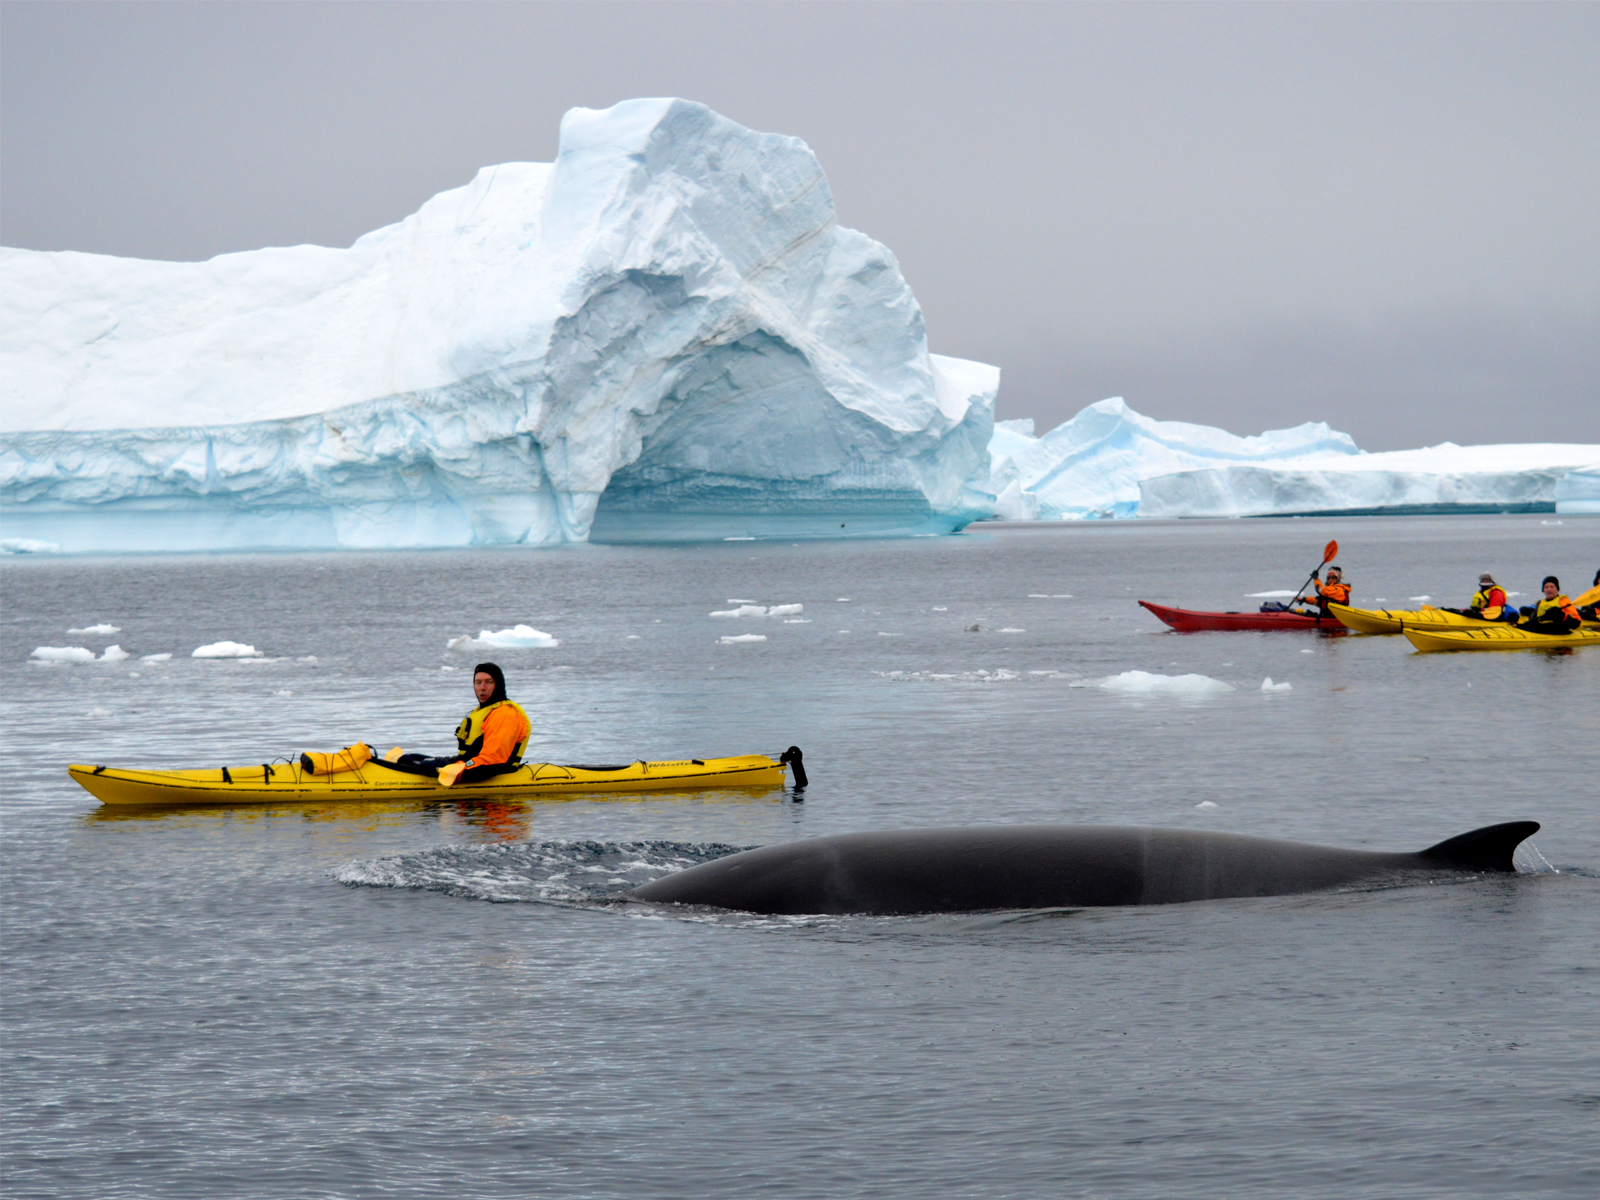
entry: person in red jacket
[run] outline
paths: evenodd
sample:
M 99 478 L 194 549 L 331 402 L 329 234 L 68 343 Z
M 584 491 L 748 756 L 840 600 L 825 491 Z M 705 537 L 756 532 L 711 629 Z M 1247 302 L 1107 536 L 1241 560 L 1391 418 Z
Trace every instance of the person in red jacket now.
M 1480 574 L 1478 588 L 1466 608 L 1443 610 L 1487 620 L 1516 620 L 1516 611 L 1508 607 L 1508 598 L 1506 593 L 1496 582 L 1490 573 Z

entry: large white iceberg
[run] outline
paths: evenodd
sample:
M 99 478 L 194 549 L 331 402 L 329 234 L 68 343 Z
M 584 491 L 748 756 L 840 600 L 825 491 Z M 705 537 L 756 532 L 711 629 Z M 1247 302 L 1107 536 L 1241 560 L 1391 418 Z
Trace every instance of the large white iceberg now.
M 568 111 L 555 164 L 503 163 L 345 249 L 304 246 L 229 254 L 195 264 L 8 249 L 0 253 L 0 511 L 7 536 L 74 550 L 547 543 L 601 537 L 948 531 L 992 510 L 984 489 L 998 369 L 928 353 L 921 312 L 888 248 L 838 224 L 823 169 L 801 140 L 751 131 L 684 100 L 632 100 L 603 111 Z

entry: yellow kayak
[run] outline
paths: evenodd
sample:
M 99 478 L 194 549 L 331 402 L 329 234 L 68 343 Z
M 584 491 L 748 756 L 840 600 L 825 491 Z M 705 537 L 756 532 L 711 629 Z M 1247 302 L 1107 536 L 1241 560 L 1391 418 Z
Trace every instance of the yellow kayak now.
M 1372 634 L 1394 634 L 1413 629 L 1424 631 L 1442 632 L 1501 627 L 1509 627 L 1508 623 L 1484 620 L 1430 607 L 1414 610 L 1368 610 L 1330 603 L 1329 610 L 1344 626 L 1356 632 Z
M 1582 628 L 1563 635 L 1542 634 L 1507 625 L 1487 625 L 1482 628 L 1440 632 L 1416 630 L 1408 627 L 1402 633 L 1420 651 L 1454 651 L 1459 650 L 1482 651 L 1540 649 L 1564 649 L 1600 644 L 1600 629 Z
M 259 764 L 191 770 L 130 770 L 82 764 L 68 766 L 69 775 L 105 805 L 241 805 L 312 801 L 507 799 L 518 797 L 654 791 L 679 791 L 708 788 L 776 789 L 783 786 L 786 755 L 780 760 L 760 755 L 593 766 L 532 763 L 481 782 L 445 787 L 432 778 L 394 770 L 375 759 L 355 770 L 314 776 L 295 763 Z M 795 761 L 797 784 L 802 779 L 799 764 Z

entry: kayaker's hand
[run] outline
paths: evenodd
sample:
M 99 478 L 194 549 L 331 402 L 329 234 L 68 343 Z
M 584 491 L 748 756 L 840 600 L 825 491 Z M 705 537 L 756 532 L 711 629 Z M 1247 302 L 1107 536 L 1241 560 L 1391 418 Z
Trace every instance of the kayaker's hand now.
M 459 777 L 467 768 L 467 764 L 463 762 L 453 762 L 439 769 L 438 776 L 439 783 L 446 787 L 453 786 Z

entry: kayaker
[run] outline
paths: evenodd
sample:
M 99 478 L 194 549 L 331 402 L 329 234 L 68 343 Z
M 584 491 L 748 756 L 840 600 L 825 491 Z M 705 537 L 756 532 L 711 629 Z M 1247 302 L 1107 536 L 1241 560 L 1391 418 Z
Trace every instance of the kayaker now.
M 1559 580 L 1554 576 L 1546 576 L 1542 583 L 1543 599 L 1531 609 L 1523 609 L 1527 617 L 1520 627 L 1531 632 L 1552 633 L 1566 633 L 1581 627 L 1582 619 L 1577 609 L 1566 595 L 1560 593 Z
M 1334 603 L 1349 606 L 1352 589 L 1343 582 L 1342 569 L 1336 565 L 1328 567 L 1326 584 L 1322 582 L 1318 570 L 1312 573 L 1311 585 L 1315 594 L 1317 606 L 1315 616 L 1332 617 L 1327 605 Z M 1307 597 L 1307 602 L 1311 602 L 1311 597 Z
M 1508 596 L 1489 572 L 1480 574 L 1478 590 L 1473 596 L 1467 608 L 1462 610 L 1447 610 L 1486 620 L 1502 620 L 1507 614 Z
M 503 671 L 496 663 L 479 663 L 474 669 L 473 686 L 478 705 L 462 720 L 456 731 L 459 752 L 454 756 L 436 758 L 414 753 L 397 755 L 398 747 L 385 756 L 385 762 L 392 768 L 414 774 L 436 776 L 442 784 L 473 783 L 516 769 L 531 734 L 531 726 L 525 711 L 507 697 Z
M 1574 600 L 1574 604 L 1582 618 L 1586 621 L 1595 621 L 1600 620 L 1600 571 L 1597 571 L 1591 588 Z

